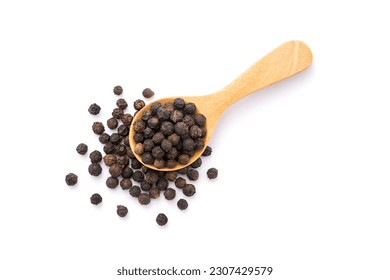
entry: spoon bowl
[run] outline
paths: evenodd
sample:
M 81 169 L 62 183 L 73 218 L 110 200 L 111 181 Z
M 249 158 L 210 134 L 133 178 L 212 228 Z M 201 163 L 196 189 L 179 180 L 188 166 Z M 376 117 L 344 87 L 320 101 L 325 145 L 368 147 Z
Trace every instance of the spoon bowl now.
M 232 82 L 224 88 L 212 94 L 200 96 L 188 96 L 182 97 L 186 103 L 191 102 L 195 104 L 198 112 L 206 116 L 206 128 L 207 132 L 204 138 L 205 145 L 203 149 L 197 150 L 193 156 L 191 156 L 189 161 L 186 165 L 179 164 L 174 168 L 158 168 L 150 164 L 143 164 L 149 168 L 162 171 L 174 171 L 185 167 L 193 163 L 196 159 L 200 157 L 208 144 L 216 127 L 218 121 L 225 109 L 235 102 L 242 98 L 267 86 L 289 77 L 302 71 L 311 65 L 312 61 L 312 54 L 307 45 L 300 41 L 289 41 L 276 48 L 254 64 Z M 133 127 L 134 122 L 141 118 L 142 114 L 145 110 L 149 109 L 151 104 L 148 104 L 137 113 L 130 127 L 129 140 L 132 152 L 136 144 L 133 138 L 135 133 Z M 173 102 L 176 97 L 169 97 L 153 101 L 162 103 Z M 134 153 L 137 159 L 142 162 L 141 156 Z

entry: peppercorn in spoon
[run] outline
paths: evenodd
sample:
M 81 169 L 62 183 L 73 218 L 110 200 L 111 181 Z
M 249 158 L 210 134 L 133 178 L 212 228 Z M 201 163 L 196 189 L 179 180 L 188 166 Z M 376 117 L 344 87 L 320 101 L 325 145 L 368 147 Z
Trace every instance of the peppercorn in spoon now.
M 177 170 L 193 163 L 204 151 L 212 135 L 218 121 L 225 109 L 240 99 L 267 86 L 289 77 L 302 71 L 312 64 L 312 54 L 307 45 L 300 41 L 289 41 L 276 48 L 254 64 L 226 87 L 212 94 L 199 96 L 171 97 L 160 99 L 142 108 L 135 117 L 130 127 L 129 140 L 131 148 L 138 160 L 148 167 L 156 170 L 169 171 Z

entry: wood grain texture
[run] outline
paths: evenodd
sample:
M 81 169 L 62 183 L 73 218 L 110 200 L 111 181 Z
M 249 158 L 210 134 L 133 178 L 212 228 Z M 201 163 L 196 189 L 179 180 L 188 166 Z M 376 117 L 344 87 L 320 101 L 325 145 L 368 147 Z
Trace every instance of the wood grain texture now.
M 289 41 L 276 48 L 254 64 L 227 86 L 219 91 L 208 95 L 199 96 L 183 97 L 186 102 L 192 102 L 196 104 L 198 113 L 204 114 L 207 118 L 206 126 L 207 130 L 207 134 L 205 138 L 206 145 L 208 144 L 218 121 L 225 109 L 238 100 L 265 87 L 287 78 L 302 71 L 311 65 L 312 61 L 312 54 L 307 45 L 300 41 Z M 167 171 L 180 169 L 192 163 L 202 154 L 203 150 L 198 150 L 187 165 L 178 165 L 173 169 L 158 169 L 152 165 L 145 165 L 148 167 L 154 169 Z M 134 131 L 131 125 L 130 132 L 130 147 L 134 150 L 135 143 L 133 139 Z M 167 102 L 172 102 L 177 97 L 170 97 L 157 100 L 163 104 Z M 143 111 L 149 107 L 149 105 L 143 108 L 137 115 L 135 119 L 139 119 Z M 137 159 L 141 161 L 140 157 L 136 155 Z

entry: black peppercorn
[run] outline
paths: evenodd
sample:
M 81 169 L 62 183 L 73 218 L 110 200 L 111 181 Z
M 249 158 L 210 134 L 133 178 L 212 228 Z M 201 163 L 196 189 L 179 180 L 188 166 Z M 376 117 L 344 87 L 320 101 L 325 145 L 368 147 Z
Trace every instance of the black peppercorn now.
M 191 138 L 195 139 L 201 137 L 202 137 L 202 131 L 200 127 L 196 125 L 192 125 L 194 126 L 191 126 L 189 131 Z
M 144 148 L 144 144 L 140 143 L 137 143 L 134 148 L 134 152 L 135 154 L 142 155 L 143 154 L 145 150 Z
M 190 127 L 194 125 L 195 125 L 195 121 L 193 116 L 191 115 L 186 115 L 185 117 L 184 115 L 183 122 L 189 127 Z
M 116 129 L 118 127 L 118 123 L 117 119 L 113 118 L 109 118 L 107 121 L 107 127 L 109 127 L 111 129 Z
M 137 197 L 141 194 L 141 190 L 139 186 L 135 185 L 131 187 L 130 186 L 129 192 L 132 197 Z
M 89 165 L 88 170 L 90 174 L 90 175 L 95 176 L 99 176 L 101 174 L 102 170 L 102 168 L 100 164 L 98 163 L 93 163 Z
M 202 154 L 202 156 L 210 156 L 212 153 L 212 148 L 209 146 L 207 146 Z
M 177 171 L 179 174 L 183 174 L 183 175 L 187 174 L 187 173 L 189 169 L 189 167 L 187 166 L 182 168 L 177 170 Z
M 182 98 L 175 98 L 173 104 L 175 109 L 183 109 L 185 106 L 185 100 Z
M 177 161 L 173 159 L 169 159 L 165 162 L 165 166 L 168 168 L 175 168 L 177 164 Z
M 167 121 L 165 121 L 161 123 L 160 130 L 162 134 L 167 136 L 173 133 L 174 129 L 174 127 L 172 123 Z
M 196 110 L 196 107 L 194 103 L 188 102 L 190 103 L 186 103 L 184 108 L 184 112 L 187 114 L 194 114 Z
M 143 141 L 144 151 L 151 152 L 154 146 L 154 143 L 152 139 L 145 139 L 144 143 Z
M 136 143 L 140 143 L 143 142 L 144 138 L 142 133 L 137 133 L 133 135 L 133 138 Z
M 133 169 L 140 169 L 142 167 L 142 163 L 140 162 L 135 158 L 131 160 L 131 164 L 130 164 Z
M 123 114 L 121 118 L 122 123 L 125 125 L 129 127 L 131 125 L 133 118 L 134 117 L 130 114 Z
M 163 226 L 167 224 L 168 220 L 167 216 L 164 214 L 163 213 L 159 213 L 156 218 L 156 221 L 158 225 Z
M 119 182 L 118 178 L 114 177 L 108 177 L 106 180 L 106 186 L 109 188 L 113 189 L 117 187 L 119 183 Z
M 99 141 L 101 144 L 105 144 L 109 142 L 110 135 L 104 132 L 105 133 L 102 133 L 99 137 Z
M 113 154 L 106 154 L 103 158 L 103 160 L 106 166 L 110 166 L 116 163 L 117 163 L 117 157 Z
M 102 159 L 102 155 L 100 151 L 94 150 L 94 151 L 90 153 L 89 157 L 91 161 L 91 163 L 99 163 Z
M 150 105 L 150 109 L 151 109 L 153 113 L 156 113 L 157 109 L 161 106 L 161 103 L 157 101 L 155 102 L 154 102 Z
M 76 184 L 78 181 L 78 177 L 77 175 L 73 173 L 70 173 L 66 175 L 65 180 L 65 181 L 68 186 L 72 186 Z
M 154 143 L 155 144 L 161 144 L 162 142 L 165 138 L 165 136 L 161 133 L 163 132 L 156 132 L 152 138 L 152 140 Z
M 183 165 L 187 164 L 189 161 L 189 156 L 186 154 L 181 154 L 178 158 L 178 162 Z
M 98 135 L 102 134 L 105 130 L 105 129 L 102 123 L 100 122 L 94 122 L 92 126 L 92 129 L 94 133 Z
M 127 151 L 127 147 L 123 144 L 120 144 L 116 146 L 115 149 L 115 154 L 119 156 L 123 156 L 126 155 Z
M 177 203 L 177 205 L 180 210 L 184 210 L 188 208 L 188 202 L 184 199 L 179 199 Z
M 146 192 L 149 191 L 152 186 L 153 185 L 149 183 L 145 180 L 142 180 L 140 183 L 141 190 Z
M 154 136 L 155 132 L 154 130 L 149 127 L 146 127 L 143 132 L 144 139 L 147 140 L 145 139 L 150 139 Z
M 177 146 L 179 143 L 181 139 L 180 136 L 175 133 L 173 133 L 167 137 L 167 140 L 171 142 L 173 146 Z
M 112 133 L 110 137 L 110 143 L 114 144 L 115 145 L 119 144 L 122 140 L 122 137 L 117 133 Z
M 200 157 L 196 159 L 190 166 L 190 167 L 195 168 L 199 168 L 202 164 L 202 160 Z
M 195 149 L 198 150 L 202 150 L 204 148 L 205 144 L 204 139 L 202 138 L 197 138 L 195 141 Z
M 89 113 L 93 115 L 95 115 L 99 114 L 99 113 L 101 109 L 101 107 L 95 103 L 94 103 L 92 104 L 91 104 L 88 110 Z
M 147 109 L 143 111 L 141 118 L 142 120 L 147 121 L 152 117 L 153 113 L 151 109 Z
M 144 121 L 140 119 L 138 120 L 137 120 L 133 123 L 133 127 L 135 131 L 140 133 L 143 132 L 146 126 Z
M 127 152 L 127 156 L 131 159 L 135 159 L 135 156 L 132 150 L 130 149 L 128 149 Z
M 128 166 L 126 166 L 123 170 L 121 175 L 122 175 L 123 178 L 131 178 L 133 174 L 133 169 L 132 169 Z
M 195 147 L 195 143 L 193 139 L 192 138 L 188 138 L 183 140 L 183 149 L 187 151 L 191 151 L 194 150 Z
M 152 156 L 156 159 L 163 159 L 163 158 L 165 155 L 165 153 L 163 149 L 159 146 L 155 146 L 152 150 Z
M 167 171 L 164 176 L 164 178 L 168 180 L 169 181 L 175 181 L 175 180 L 177 177 L 177 172 L 175 171 Z
M 170 120 L 174 123 L 176 123 L 182 121 L 184 117 L 184 114 L 182 110 L 174 110 L 171 115 L 170 118 Z
M 187 176 L 190 179 L 188 180 L 194 181 L 198 180 L 199 176 L 199 172 L 198 171 L 194 169 L 190 169 L 189 171 L 188 169 Z
M 153 164 L 154 160 L 154 159 L 151 153 L 149 152 L 144 152 L 141 156 L 142 162 L 145 164 Z
M 115 151 L 115 145 L 111 143 L 108 143 L 103 146 L 103 151 L 107 154 L 113 154 Z
M 172 148 L 173 145 L 172 144 L 169 140 L 165 139 L 163 139 L 163 141 L 161 143 L 161 147 L 165 152 L 169 152 Z
M 119 99 L 118 99 L 116 103 L 117 107 L 123 110 L 125 110 L 128 106 L 128 105 L 125 99 L 121 98 Z
M 117 215 L 120 217 L 124 217 L 128 214 L 128 210 L 127 207 L 126 207 L 122 205 L 118 205 L 117 208 Z
M 194 118 L 196 123 L 199 127 L 203 127 L 205 125 L 206 121 L 206 117 L 202 114 L 196 114 Z
M 154 186 L 150 188 L 149 193 L 150 197 L 153 199 L 157 199 L 160 195 L 160 190 L 156 187 Z
M 121 168 L 124 168 L 129 165 L 129 158 L 126 156 L 118 156 L 117 159 L 117 163 L 123 167 Z
M 174 199 L 176 195 L 176 191 L 172 188 L 167 188 L 164 192 L 164 197 L 168 200 L 172 200 Z
M 166 167 L 166 161 L 163 159 L 155 159 L 153 163 L 154 166 L 159 169 Z
M 146 88 L 142 91 L 142 95 L 146 98 L 151 98 L 154 94 L 154 93 L 150 88 Z
M 113 109 L 112 113 L 112 117 L 116 119 L 121 119 L 121 118 L 124 114 L 123 110 L 119 108 L 114 108 L 116 109 Z
M 133 105 L 135 110 L 140 110 L 145 106 L 145 102 L 142 100 L 139 99 L 135 101 Z
M 120 182 L 120 185 L 123 190 L 127 190 L 131 188 L 132 187 L 132 183 L 131 179 L 127 178 L 123 178 Z
M 218 170 L 215 168 L 212 168 L 208 169 L 207 173 L 207 177 L 210 179 L 214 179 L 217 178 L 218 174 Z
M 184 187 L 187 183 L 185 179 L 181 177 L 178 177 L 175 181 L 175 183 L 174 181 L 176 187 L 180 189 L 184 188 Z
M 160 121 L 159 120 L 156 116 L 153 116 L 147 120 L 148 127 L 149 127 L 153 129 L 158 129 L 160 125 Z
M 117 130 L 117 133 L 122 136 L 124 137 L 128 136 L 129 132 L 129 131 L 128 127 L 124 125 L 120 125 Z
M 164 178 L 160 178 L 156 183 L 156 187 L 160 190 L 162 191 L 163 190 L 167 189 L 167 188 L 169 184 L 168 180 Z
M 112 164 L 109 168 L 109 173 L 110 173 L 112 177 L 119 177 L 121 174 L 123 170 L 122 166 L 120 164 L 116 163 L 114 164 Z
M 94 193 L 90 198 L 90 202 L 95 205 L 97 205 L 101 203 L 102 202 L 102 198 L 100 194 L 96 193 Z
M 149 193 L 142 193 L 138 196 L 138 200 L 141 205 L 146 205 L 150 203 L 151 199 Z
M 191 196 L 192 196 L 196 193 L 196 189 L 194 185 L 192 184 L 186 184 L 183 189 L 183 194 L 190 197 Z
M 84 155 L 86 154 L 88 150 L 88 146 L 86 144 L 82 143 L 80 143 L 76 148 L 77 153 L 82 154 L 80 155 Z
M 177 135 L 182 136 L 188 134 L 189 130 L 187 125 L 183 122 L 179 122 L 174 125 L 174 130 Z
M 151 184 L 155 184 L 159 179 L 158 173 L 157 172 L 153 170 L 149 170 L 145 175 L 145 180 L 149 183 Z
M 113 90 L 114 94 L 117 95 L 121 95 L 123 92 L 123 88 L 122 87 L 118 85 L 119 86 L 115 86 Z
M 137 182 L 142 182 L 140 181 L 144 180 L 144 174 L 140 171 L 134 171 L 133 176 L 133 180 Z
M 168 108 L 164 107 L 166 106 L 162 106 L 158 108 L 156 112 L 157 114 L 158 119 L 161 121 L 168 120 L 170 117 L 171 113 Z

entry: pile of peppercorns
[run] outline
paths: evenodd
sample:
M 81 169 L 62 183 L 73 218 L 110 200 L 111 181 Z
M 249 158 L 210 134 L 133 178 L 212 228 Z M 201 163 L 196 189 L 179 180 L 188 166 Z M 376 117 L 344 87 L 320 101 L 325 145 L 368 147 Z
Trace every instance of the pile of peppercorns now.
M 128 108 L 128 104 L 124 98 L 119 98 L 116 103 L 117 107 L 112 110 L 112 117 L 108 119 L 106 124 L 109 129 L 117 131 L 110 134 L 106 132 L 104 124 L 98 121 L 93 123 L 92 128 L 93 132 L 99 136 L 99 141 L 103 146 L 104 155 L 98 150 L 92 151 L 89 155 L 91 163 L 88 168 L 89 175 L 98 176 L 102 173 L 102 161 L 111 175 L 106 180 L 106 187 L 113 189 L 119 185 L 123 190 L 128 190 L 131 197 L 136 198 L 141 205 L 147 205 L 159 197 L 161 192 L 166 200 L 174 200 L 176 196 L 176 189 L 170 186 L 170 182 L 187 197 L 193 196 L 196 192 L 196 187 L 190 182 L 198 180 L 200 173 L 195 169 L 202 165 L 202 159 L 198 158 L 191 165 L 175 171 L 156 171 L 145 166 L 135 157 L 135 153 L 139 154 L 145 164 L 152 164 L 159 168 L 166 167 L 171 168 L 179 164 L 186 164 L 196 150 L 204 148 L 203 138 L 206 133 L 205 125 L 206 119 L 202 114 L 196 113 L 196 105 L 192 103 L 185 103 L 184 99 L 178 97 L 173 103 L 162 104 L 155 102 L 151 104 L 150 108 L 144 111 L 140 120 L 134 123 L 135 134 L 133 138 L 137 144 L 134 152 L 130 149 L 129 140 L 129 130 L 135 114 L 145 106 L 145 102 L 139 98 L 132 104 L 136 111 L 133 115 L 124 111 Z M 65 178 L 66 184 L 70 186 L 77 184 L 78 176 L 73 173 L 68 173 Z M 129 213 L 127 207 L 123 205 L 117 205 L 117 216 L 124 217 Z M 159 213 L 156 218 L 157 225 L 164 225 L 169 221 L 164 213 Z M 88 112 L 93 115 L 99 115 L 101 107 L 95 103 L 89 106 Z M 88 145 L 81 143 L 75 148 L 80 155 L 86 155 L 88 151 Z M 103 200 L 100 194 L 95 193 L 90 198 L 91 204 L 98 205 Z M 188 204 L 187 199 L 179 199 L 176 203 L 180 210 L 187 210 Z M 210 168 L 207 172 L 208 179 L 215 179 L 218 174 L 218 169 Z M 155 93 L 147 87 L 141 94 L 146 98 L 152 97 Z M 113 91 L 115 95 L 120 95 L 124 92 L 122 86 L 116 86 Z M 201 156 L 209 156 L 212 152 L 211 147 L 207 146 Z

